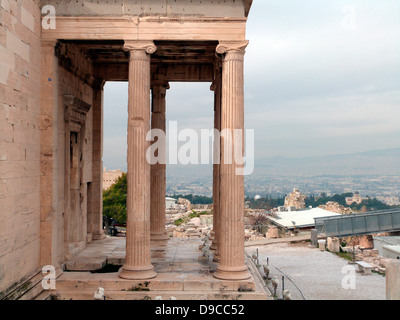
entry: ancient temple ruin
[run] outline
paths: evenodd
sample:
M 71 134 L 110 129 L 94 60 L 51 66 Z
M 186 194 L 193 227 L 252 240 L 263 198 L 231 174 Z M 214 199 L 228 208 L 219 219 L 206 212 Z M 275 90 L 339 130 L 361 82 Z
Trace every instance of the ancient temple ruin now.
M 244 129 L 244 60 L 246 46 L 246 23 L 252 1 L 168 0 L 134 1 L 114 1 L 2 0 L 1 4 L 0 45 L 0 191 L 2 230 L 0 234 L 0 291 L 4 297 L 14 288 L 39 274 L 44 265 L 54 266 L 62 273 L 61 266 L 79 253 L 90 243 L 105 238 L 102 223 L 103 88 L 106 81 L 129 81 L 128 132 L 128 216 L 126 244 L 126 261 L 119 274 L 119 278 L 137 280 L 157 278 L 151 259 L 151 240 L 165 240 L 165 164 L 150 165 L 146 160 L 146 133 L 152 128 L 165 130 L 166 98 L 170 82 L 209 82 L 215 94 L 215 129 Z M 237 164 L 224 164 L 222 152 L 221 163 L 214 165 L 214 244 L 218 266 L 214 276 L 221 280 L 245 280 L 251 277 L 245 262 L 244 245 L 244 178 L 235 174 Z M 226 142 L 221 139 L 222 150 Z

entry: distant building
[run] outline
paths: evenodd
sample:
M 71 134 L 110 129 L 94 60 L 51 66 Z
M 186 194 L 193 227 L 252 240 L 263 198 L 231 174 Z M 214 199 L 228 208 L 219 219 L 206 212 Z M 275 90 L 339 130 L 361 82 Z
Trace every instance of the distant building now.
M 104 166 L 103 173 L 103 190 L 106 190 L 110 188 L 124 173 L 124 172 L 119 169 L 117 170 L 109 170 L 108 172 Z
M 353 197 L 346 197 L 346 204 L 349 205 L 354 204 L 352 203 L 360 204 L 363 202 L 361 201 L 368 199 L 366 198 L 362 198 L 358 192 L 355 192 L 353 195 Z
M 166 209 L 169 210 L 167 209 L 171 209 L 175 208 L 175 207 L 177 200 L 177 199 L 166 197 Z
M 392 206 L 396 206 L 400 205 L 400 197 L 392 196 L 379 196 L 381 197 L 377 197 L 377 199 L 388 205 Z

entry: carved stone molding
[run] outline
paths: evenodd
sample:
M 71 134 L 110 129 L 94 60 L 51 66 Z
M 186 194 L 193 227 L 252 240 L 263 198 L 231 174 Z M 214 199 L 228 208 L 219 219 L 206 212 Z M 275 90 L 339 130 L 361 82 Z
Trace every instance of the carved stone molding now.
M 92 85 L 93 90 L 94 89 L 98 89 L 103 90 L 104 86 L 106 82 L 104 79 L 98 78 L 94 78 Z
M 70 123 L 71 131 L 79 131 L 84 124 L 86 120 L 86 116 L 91 107 L 91 105 L 79 99 L 72 95 L 65 95 L 64 98 L 65 111 L 64 116 L 65 121 Z
M 170 86 L 168 81 L 164 80 L 152 80 L 151 83 L 151 89 L 153 89 L 157 87 L 160 87 L 167 90 L 170 89 Z
M 153 41 L 132 40 L 131 40 L 126 40 L 124 44 L 123 50 L 127 51 L 144 50 L 146 53 L 151 54 L 155 53 L 157 51 L 157 47 L 155 45 Z
M 64 43 L 56 40 L 54 50 L 56 55 L 58 59 L 59 66 L 63 68 L 94 89 L 98 89 L 101 85 L 103 80 L 95 78 L 92 73 L 91 67 L 92 63 L 89 57 L 85 56 L 76 46 L 70 43 Z M 51 42 L 42 40 L 42 50 L 48 48 L 52 48 Z
M 42 55 L 44 53 L 48 53 L 56 55 L 56 48 L 58 45 L 58 40 L 41 40 Z
M 249 41 L 220 41 L 218 47 L 217 45 L 216 52 L 219 54 L 224 54 L 228 52 L 234 51 L 235 52 L 244 52 L 249 43 Z

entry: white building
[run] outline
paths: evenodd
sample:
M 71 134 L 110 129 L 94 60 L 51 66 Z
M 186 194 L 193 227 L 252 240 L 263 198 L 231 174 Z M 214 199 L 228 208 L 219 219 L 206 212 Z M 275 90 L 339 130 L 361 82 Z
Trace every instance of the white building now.
M 176 205 L 177 199 L 166 197 L 166 207 L 167 211 L 169 209 L 173 209 Z
M 337 216 L 341 216 L 341 214 L 329 211 L 319 208 L 314 208 L 310 209 L 295 211 L 291 211 L 277 212 L 274 217 L 268 215 L 267 219 L 273 224 L 282 229 L 294 229 L 295 227 L 298 229 L 311 228 L 315 226 L 314 218 L 327 217 Z
M 383 257 L 394 259 L 399 259 L 400 257 L 400 236 L 375 236 L 373 237 L 374 245 L 374 249 L 377 249 L 379 253 L 378 254 Z
M 112 185 L 116 183 L 119 178 L 125 173 L 119 169 L 115 170 L 109 170 L 108 172 L 104 166 L 103 173 L 103 190 L 105 190 L 109 189 Z

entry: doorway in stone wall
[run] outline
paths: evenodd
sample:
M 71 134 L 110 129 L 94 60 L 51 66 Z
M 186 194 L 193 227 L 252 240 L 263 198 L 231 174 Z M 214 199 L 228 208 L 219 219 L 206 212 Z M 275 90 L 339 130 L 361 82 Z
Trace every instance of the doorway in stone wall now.
M 122 189 L 126 189 L 126 179 L 124 175 L 127 171 L 127 134 L 128 112 L 128 82 L 107 82 L 104 87 L 103 134 L 103 198 L 103 218 L 105 233 L 111 236 L 125 236 L 126 225 L 126 196 Z M 113 187 L 118 182 L 119 189 Z M 109 189 L 115 189 L 112 193 Z M 122 178 L 122 182 L 117 181 Z

